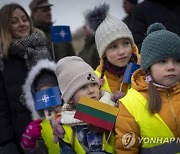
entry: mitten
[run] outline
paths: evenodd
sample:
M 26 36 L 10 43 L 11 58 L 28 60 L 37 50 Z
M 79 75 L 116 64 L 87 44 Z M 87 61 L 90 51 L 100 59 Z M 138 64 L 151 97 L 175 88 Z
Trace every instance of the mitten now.
M 36 147 L 36 141 L 41 135 L 41 127 L 40 123 L 43 121 L 40 119 L 32 121 L 28 126 L 27 126 L 25 131 L 22 136 L 21 140 L 21 144 L 24 149 L 27 149 Z
M 114 91 L 116 92 L 112 95 L 111 99 L 113 102 L 117 102 L 120 98 L 124 97 L 126 93 L 124 92 L 118 91 Z
M 58 118 L 54 120 L 53 125 L 53 131 L 54 143 L 57 143 L 58 142 L 60 138 L 62 138 L 64 134 L 64 130 L 61 124 L 61 116 L 59 117 Z
M 100 97 L 99 101 L 104 103 L 107 104 L 114 106 L 115 105 L 115 101 L 114 103 L 111 98 L 112 96 L 112 94 L 106 91 L 101 91 L 101 99 Z

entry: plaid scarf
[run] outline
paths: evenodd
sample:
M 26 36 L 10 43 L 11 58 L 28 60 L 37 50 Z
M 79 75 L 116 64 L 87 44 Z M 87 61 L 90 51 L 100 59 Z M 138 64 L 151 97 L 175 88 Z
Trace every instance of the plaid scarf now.
M 46 58 L 52 59 L 50 58 L 50 54 L 47 48 L 45 40 L 41 35 L 41 34 L 35 32 L 30 35 L 21 39 L 17 40 L 13 40 L 10 46 L 9 51 L 9 55 L 17 55 L 22 58 L 25 59 L 26 63 L 26 65 L 28 68 L 29 69 L 36 64 L 38 60 Z M 2 53 L 0 56 L 0 70 L 2 70 L 4 69 L 3 58 Z

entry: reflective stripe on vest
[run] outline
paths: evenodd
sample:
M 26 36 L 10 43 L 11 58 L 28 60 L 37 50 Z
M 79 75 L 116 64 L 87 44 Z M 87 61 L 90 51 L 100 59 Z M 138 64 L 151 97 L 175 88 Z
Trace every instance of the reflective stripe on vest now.
M 176 144 L 176 141 L 175 141 L 171 143 L 168 143 L 157 146 L 150 148 L 141 148 L 140 150 L 140 154 L 179 154 L 180 152 L 180 145 Z
M 75 138 L 73 134 L 73 130 L 71 126 L 67 125 L 62 125 L 65 131 L 64 138 L 63 136 L 63 141 L 71 145 L 72 147 L 73 145 L 75 146 L 71 148 L 73 148 L 76 153 L 77 154 L 86 154 L 86 152 L 83 148 L 79 142 L 76 137 Z M 106 152 L 114 154 L 116 152 L 114 151 L 115 139 L 114 134 L 111 134 L 110 138 L 108 143 L 106 143 L 106 141 L 105 132 L 103 135 L 103 139 L 102 150 L 106 151 Z M 73 140 L 73 136 L 74 138 Z M 74 143 L 73 142 L 74 140 Z
M 50 121 L 47 121 L 44 117 L 43 120 L 41 124 L 42 128 L 41 133 L 41 135 L 48 149 L 48 153 L 51 154 L 56 154 L 60 152 L 59 143 L 55 144 L 53 141 L 53 131 L 51 126 L 49 122 Z
M 131 114 L 134 118 L 136 122 L 139 126 L 141 131 L 141 139 L 142 147 L 145 148 L 150 148 L 155 146 L 160 145 L 164 143 L 169 143 L 172 141 L 174 141 L 174 135 L 166 124 L 158 114 L 150 114 L 150 113 L 147 108 L 147 100 L 144 98 L 145 97 L 135 90 L 131 88 L 131 89 L 128 90 L 128 92 L 125 97 L 124 97 L 120 100 Z
M 107 79 L 105 75 L 104 74 L 103 80 L 104 78 L 104 83 L 101 88 L 101 90 L 107 91 L 111 93 L 111 92 Z M 95 72 L 98 77 L 98 79 L 101 75 L 101 73 L 96 70 Z

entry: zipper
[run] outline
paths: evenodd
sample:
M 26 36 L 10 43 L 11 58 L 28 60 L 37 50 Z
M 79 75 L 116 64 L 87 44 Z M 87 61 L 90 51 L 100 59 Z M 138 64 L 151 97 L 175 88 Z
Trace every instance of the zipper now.
M 178 136 L 177 129 L 177 122 L 176 118 L 177 120 L 174 108 L 171 101 L 170 100 L 170 96 L 168 92 L 167 93 L 167 99 L 170 106 L 170 108 L 173 118 L 175 124 L 176 134 L 175 133 L 176 137 Z

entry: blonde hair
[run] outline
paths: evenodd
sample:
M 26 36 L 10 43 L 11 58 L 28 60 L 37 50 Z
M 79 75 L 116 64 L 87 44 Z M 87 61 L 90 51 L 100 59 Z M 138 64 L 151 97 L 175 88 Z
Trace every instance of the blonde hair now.
M 24 12 L 27 17 L 28 20 L 30 24 L 30 29 L 32 33 L 32 24 L 31 19 L 25 10 L 22 6 L 16 3 L 9 3 L 11 4 L 7 4 L 2 7 L 0 11 L 0 36 L 1 40 L 0 41 L 1 44 L 0 44 L 2 51 L 1 51 L 4 56 L 7 57 L 8 57 L 8 50 L 10 46 L 12 40 L 12 36 L 10 31 L 11 25 L 11 18 L 13 13 L 15 9 L 19 8 L 20 9 Z

